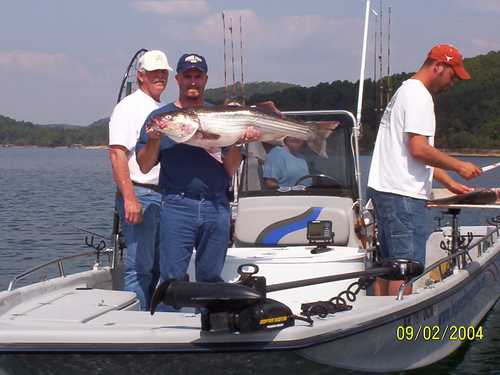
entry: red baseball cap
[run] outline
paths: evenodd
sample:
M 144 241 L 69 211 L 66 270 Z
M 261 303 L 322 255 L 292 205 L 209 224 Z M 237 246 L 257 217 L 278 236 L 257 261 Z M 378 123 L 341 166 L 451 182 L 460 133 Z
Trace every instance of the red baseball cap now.
M 458 49 L 453 46 L 449 44 L 440 44 L 433 47 L 428 54 L 428 58 L 430 58 L 436 61 L 444 63 L 452 67 L 457 76 L 462 80 L 468 80 L 471 78 L 469 73 L 465 69 L 462 56 Z

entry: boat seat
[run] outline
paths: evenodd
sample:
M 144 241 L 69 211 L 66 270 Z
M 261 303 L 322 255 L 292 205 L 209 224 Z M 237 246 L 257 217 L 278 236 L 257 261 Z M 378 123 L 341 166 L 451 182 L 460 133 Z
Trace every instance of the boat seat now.
M 238 210 L 235 225 L 235 234 L 237 246 L 268 246 L 291 245 L 305 245 L 309 243 L 306 237 L 307 227 L 307 222 L 314 220 L 331 220 L 334 234 L 334 245 L 346 245 L 355 240 L 353 224 L 353 212 L 352 208 L 353 202 L 352 198 L 329 196 L 290 196 L 282 196 L 278 199 L 274 196 L 240 197 L 238 204 Z
M 16 306 L 3 315 L 3 319 L 19 321 L 29 320 L 30 321 L 63 322 L 85 323 L 110 311 L 123 310 L 139 310 L 139 304 L 135 293 L 131 292 L 86 288 L 82 286 L 81 288 L 64 289 L 59 291 L 31 299 Z

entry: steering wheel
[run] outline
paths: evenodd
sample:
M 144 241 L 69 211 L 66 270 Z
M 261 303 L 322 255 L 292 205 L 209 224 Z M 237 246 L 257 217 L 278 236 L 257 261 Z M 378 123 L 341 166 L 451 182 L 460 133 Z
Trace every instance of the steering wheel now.
M 311 186 L 327 187 L 336 188 L 342 188 L 343 184 L 341 183 L 336 179 L 328 175 L 322 174 L 310 174 L 301 177 L 296 181 L 295 185 L 299 185 L 300 183 L 301 182 L 309 178 L 313 179 L 312 180 L 312 184 Z M 330 181 L 330 183 L 328 184 L 322 184 L 320 183 L 321 179 L 325 179 Z

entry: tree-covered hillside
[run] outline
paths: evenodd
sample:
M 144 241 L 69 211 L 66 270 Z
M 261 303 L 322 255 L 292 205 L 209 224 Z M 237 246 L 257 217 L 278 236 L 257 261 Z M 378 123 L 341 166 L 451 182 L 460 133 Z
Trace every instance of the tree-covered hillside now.
M 242 96 L 247 99 L 254 95 L 258 94 L 265 95 L 282 91 L 285 89 L 292 87 L 297 87 L 298 85 L 288 83 L 267 81 L 263 81 L 261 82 L 253 82 L 245 83 L 242 88 L 240 82 L 238 82 L 234 85 L 229 85 L 227 88 L 227 93 L 228 97 L 236 96 L 240 97 Z M 210 102 L 215 103 L 222 103 L 226 97 L 226 91 L 223 86 L 219 88 L 207 89 L 205 91 L 205 99 Z
M 107 144 L 108 130 L 108 119 L 99 120 L 86 127 L 48 126 L 36 125 L 29 122 L 20 122 L 4 116 L 0 116 L 0 144 L 17 145 L 21 146 L 30 145 L 44 146 L 48 147 L 67 146 L 78 144 L 91 146 Z
M 493 149 L 500 150 L 500 51 L 465 59 L 465 65 L 473 77 L 470 81 L 458 82 L 454 88 L 434 98 L 437 120 L 437 128 L 436 145 L 441 148 L 454 149 L 474 149 L 478 150 Z M 263 82 L 245 84 L 245 91 L 249 104 L 272 99 L 281 110 L 346 109 L 355 113 L 357 100 L 358 84 L 347 81 L 321 82 L 313 87 L 303 87 L 280 83 Z M 75 144 L 92 145 L 107 145 L 108 119 L 102 119 L 86 127 L 77 128 L 35 125 L 31 123 L 16 121 L 7 117 L 0 116 L 0 144 L 52 146 L 59 146 Z M 375 81 L 365 80 L 364 99 L 362 120 L 363 126 L 362 149 L 367 152 L 372 149 L 381 112 L 375 110 Z M 224 88 L 207 90 L 207 99 L 220 104 L 224 98 Z M 399 73 L 390 77 L 393 92 L 413 73 Z
M 472 77 L 470 81 L 458 82 L 452 89 L 435 97 L 435 107 L 437 123 L 436 146 L 449 149 L 500 149 L 500 50 L 465 60 L 465 65 Z M 281 110 L 338 109 L 347 109 L 354 113 L 356 109 L 358 88 L 359 82 L 353 83 L 346 81 L 335 81 L 330 83 L 325 82 L 309 88 L 295 87 L 270 95 L 254 95 L 248 102 L 253 103 L 269 99 L 274 101 Z M 363 137 L 361 141 L 361 147 L 366 151 L 371 151 L 375 139 L 381 112 L 376 110 L 375 97 L 376 88 L 373 80 L 365 80 L 362 119 L 363 127 Z M 403 81 L 411 77 L 413 73 L 401 73 L 390 76 L 393 93 L 400 86 Z

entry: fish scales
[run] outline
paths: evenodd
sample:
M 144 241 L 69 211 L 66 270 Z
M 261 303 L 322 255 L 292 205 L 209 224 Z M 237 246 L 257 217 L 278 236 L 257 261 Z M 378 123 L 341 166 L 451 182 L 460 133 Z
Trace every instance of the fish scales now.
M 303 124 L 298 124 L 285 120 L 277 118 L 275 119 L 270 116 L 263 116 L 247 111 L 243 111 L 239 112 L 231 112 L 209 113 L 200 112 L 198 115 L 200 120 L 200 125 L 207 130 L 212 130 L 216 129 L 223 131 L 229 127 L 239 127 L 243 131 L 250 125 L 260 129 L 271 131 L 276 133 L 281 130 L 284 135 L 293 135 L 306 141 L 311 134 L 311 130 Z

